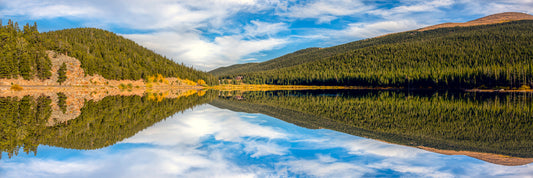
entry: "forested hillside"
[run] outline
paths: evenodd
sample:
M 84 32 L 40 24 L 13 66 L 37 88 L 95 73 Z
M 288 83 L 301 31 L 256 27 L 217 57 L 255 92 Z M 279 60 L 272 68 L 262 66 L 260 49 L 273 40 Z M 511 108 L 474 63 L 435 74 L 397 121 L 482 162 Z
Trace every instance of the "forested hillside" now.
M 136 80 L 150 76 L 161 74 L 165 77 L 177 77 L 196 81 L 200 79 L 213 83 L 214 79 L 209 74 L 196 70 L 191 67 L 187 67 L 182 64 L 178 64 L 139 45 L 134 42 L 116 34 L 104 30 L 91 28 L 76 28 L 42 33 L 43 38 L 48 39 L 45 44 L 50 49 L 63 53 L 68 53 L 68 55 L 79 59 L 85 72 L 90 75 L 97 73 L 108 79 L 131 79 Z
M 32 26 L 27 25 L 21 30 L 16 23 L 9 21 L 7 25 L 2 25 L 0 29 L 0 39 L 2 42 L 0 46 L 2 65 L 0 65 L 0 78 L 12 78 L 17 76 L 21 76 L 25 79 L 30 79 L 36 76 L 40 79 L 46 79 L 50 77 L 50 61 L 44 52 L 47 50 L 53 50 L 76 58 L 81 61 L 81 66 L 88 75 L 99 74 L 108 79 L 113 79 L 117 80 L 128 79 L 136 80 L 160 74 L 165 77 L 178 77 L 184 79 L 189 79 L 195 81 L 202 79 L 211 84 L 216 80 L 209 74 L 184 65 L 176 63 L 139 45 L 132 41 L 108 31 L 91 28 L 79 28 L 62 30 L 42 33 L 38 33 L 36 24 Z
M 26 96 L 22 98 L 12 97 L 0 97 L 0 133 L 0 160 L 2 152 L 7 152 L 8 156 L 16 155 L 22 151 L 26 153 L 37 153 L 37 147 L 42 144 L 74 149 L 97 149 L 111 145 L 134 135 L 138 132 L 156 123 L 177 113 L 211 101 L 215 95 L 211 92 L 202 94 L 198 93 L 193 95 L 176 98 L 171 98 L 151 99 L 149 93 L 145 96 L 108 96 L 97 102 L 92 100 L 86 101 L 80 115 L 75 119 L 69 121 L 68 123 L 55 125 L 50 127 L 46 125 L 52 113 L 51 99 L 49 97 L 41 96 L 37 98 Z
M 227 95 L 236 97 L 225 97 L 221 95 L 210 104 L 215 106 L 240 112 L 262 113 L 302 126 L 310 128 L 324 128 L 399 144 L 414 146 L 423 146 L 440 149 L 451 150 L 464 150 L 489 153 L 493 153 L 519 157 L 533 157 L 533 126 L 531 125 L 533 113 L 531 93 L 462 93 L 446 92 L 442 93 L 430 91 L 417 93 L 397 91 L 369 90 L 356 90 L 320 91 L 281 91 L 233 93 Z
M 211 73 L 218 74 L 220 78 L 233 78 L 237 76 L 242 76 L 245 83 L 259 84 L 304 85 L 334 85 L 395 87 L 416 88 L 420 87 L 429 88 L 477 88 L 502 86 L 507 87 L 524 87 L 533 85 L 533 21 L 526 20 L 481 26 L 442 28 L 433 30 L 404 32 L 350 43 L 338 46 L 292 55 L 291 59 L 281 60 L 278 68 L 271 68 L 264 70 L 253 70 L 241 72 L 225 71 L 220 74 L 215 71 Z M 287 61 L 300 61 L 298 65 Z M 282 63 L 291 63 L 286 66 Z
M 331 54 L 327 52 L 336 48 L 328 48 L 327 50 L 318 52 L 321 48 L 308 48 L 306 49 L 300 50 L 277 58 L 267 61 L 259 63 L 255 63 L 237 64 L 226 67 L 221 67 L 216 69 L 208 72 L 216 76 L 220 76 L 229 75 L 239 73 L 257 71 L 261 71 L 275 69 L 301 64 L 319 59 Z
M 39 33 L 35 24 L 31 26 L 27 24 L 23 26 L 23 30 L 20 29 L 18 23 L 13 23 L 10 19 L 6 25 L 3 25 L 0 19 L 0 78 L 14 78 L 21 76 L 26 80 L 36 77 L 40 79 L 48 79 L 51 75 L 51 63 L 45 52 L 45 48 L 43 45 L 43 40 Z

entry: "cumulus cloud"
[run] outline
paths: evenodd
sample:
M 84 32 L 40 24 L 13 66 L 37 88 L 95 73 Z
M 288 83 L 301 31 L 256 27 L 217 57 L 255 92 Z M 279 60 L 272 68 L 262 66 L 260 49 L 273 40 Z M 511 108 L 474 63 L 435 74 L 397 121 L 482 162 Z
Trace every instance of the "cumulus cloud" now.
M 245 39 L 245 35 L 235 35 L 215 37 L 215 40 L 209 40 L 202 36 L 200 32 L 184 32 L 180 33 L 170 32 L 157 32 L 146 34 L 124 34 L 125 37 L 131 39 L 148 48 L 172 58 L 178 61 L 182 61 L 199 69 L 208 70 L 218 67 L 233 64 L 247 60 L 246 56 L 259 53 L 266 50 L 270 50 L 281 47 L 287 43 L 287 39 L 272 38 L 258 39 Z M 251 33 L 262 33 L 259 31 L 255 31 Z
M 495 13 L 513 11 L 533 13 L 533 1 L 529 0 L 508 1 L 504 0 L 485 1 L 481 0 L 466 0 L 462 1 L 452 0 L 403 0 L 391 2 L 355 0 L 320 0 L 298 1 L 270 0 L 156 0 L 152 1 L 134 0 L 96 0 L 92 1 L 74 0 L 56 0 L 44 1 L 22 0 L 0 0 L 0 18 L 25 18 L 33 20 L 48 20 L 53 23 L 55 19 L 67 19 L 71 22 L 85 26 L 112 29 L 125 29 L 118 32 L 142 45 L 168 57 L 203 70 L 208 70 L 227 65 L 258 60 L 266 60 L 266 56 L 274 58 L 277 50 L 287 47 L 294 49 L 316 46 L 329 46 L 390 33 L 416 29 L 424 26 L 447 22 L 454 22 L 468 20 Z
M 51 160 L 30 160 L 27 164 L 7 163 L 3 163 L 2 167 L 6 168 L 0 175 L 7 177 L 113 177 L 206 177 L 250 177 L 265 172 L 260 168 L 249 168 L 239 166 L 229 161 L 219 152 L 199 152 L 195 147 L 175 148 L 177 149 L 145 148 L 134 149 L 118 154 L 112 154 L 90 155 L 81 159 Z
M 65 158 L 60 160 L 46 159 L 27 159 L 20 163 L 0 160 L 1 166 L 0 177 L 147 177 L 266 177 L 276 175 L 275 171 L 252 165 L 240 165 L 233 161 L 240 145 L 244 145 L 244 151 L 254 158 L 270 155 L 282 155 L 287 149 L 267 141 L 274 139 L 281 139 L 288 136 L 279 130 L 247 122 L 236 113 L 204 105 L 191 110 L 186 111 L 182 114 L 177 114 L 138 133 L 134 136 L 123 141 L 118 144 L 149 144 L 154 146 L 146 147 L 142 146 L 121 150 L 117 152 L 107 148 L 85 152 L 79 156 Z M 213 138 L 219 142 L 213 144 L 205 143 L 209 138 Z M 258 138 L 258 140 L 247 140 L 250 138 Z M 246 119 L 254 119 L 250 117 Z
M 57 17 L 78 18 L 93 20 L 105 23 L 110 23 L 136 29 L 158 29 L 185 26 L 194 28 L 198 26 L 208 26 L 219 27 L 223 24 L 225 19 L 241 11 L 258 11 L 266 7 L 270 3 L 265 3 L 261 1 L 249 0 L 242 1 L 238 0 L 225 1 L 209 0 L 197 1 L 199 0 L 183 0 L 179 1 L 169 0 L 157 0 L 153 1 L 133 0 L 117 0 L 113 1 L 103 0 L 87 1 L 75 0 L 71 1 L 65 0 L 45 1 L 20 0 L 16 1 L 3 1 L 2 4 L 5 8 L 0 11 L 3 16 L 12 16 L 16 15 L 27 16 L 31 18 L 53 18 Z
M 204 136 L 213 135 L 216 140 L 236 142 L 239 142 L 248 137 L 253 137 L 266 138 L 270 140 L 288 138 L 287 134 L 272 128 L 250 123 L 245 121 L 236 113 L 225 110 L 221 110 L 208 106 L 202 106 L 194 111 L 181 114 L 177 114 L 172 117 L 136 134 L 136 135 L 123 141 L 123 143 L 148 143 L 160 145 L 175 145 L 180 144 L 195 145 L 199 143 Z
M 115 1 L 62 1 L 62 0 L 43 2 L 22 0 L 18 1 L 1 1 L 4 8 L 0 9 L 0 17 L 19 16 L 24 16 L 34 19 L 50 19 L 58 17 L 79 20 L 89 26 L 95 26 L 117 27 L 138 30 L 148 30 L 150 33 L 132 34 L 124 34 L 124 36 L 133 40 L 148 48 L 168 57 L 203 70 L 209 70 L 220 66 L 232 64 L 248 60 L 247 56 L 280 47 L 287 42 L 284 38 L 270 37 L 276 33 L 287 29 L 287 25 L 283 23 L 268 23 L 257 20 L 249 20 L 249 25 L 245 25 L 243 30 L 230 31 L 234 28 L 241 28 L 239 24 L 232 23 L 227 20 L 237 13 L 247 12 L 251 13 L 273 8 L 279 2 L 270 0 L 233 0 L 229 1 L 207 0 L 202 1 L 194 0 L 173 1 L 169 0 L 147 1 L 136 0 L 130 1 L 119 0 Z M 206 33 L 221 33 L 212 39 L 206 38 Z
M 291 177 L 295 176 L 318 177 L 370 177 L 391 175 L 409 177 L 488 177 L 500 176 L 515 177 L 523 177 L 533 174 L 532 165 L 512 167 L 495 165 L 464 156 L 454 156 L 442 155 L 414 148 L 391 144 L 363 138 L 323 129 L 315 130 L 300 128 L 294 125 L 279 121 L 271 122 L 275 119 L 259 114 L 247 114 L 218 109 L 212 106 L 204 105 L 175 115 L 144 130 L 114 146 L 96 150 L 68 150 L 72 154 L 58 158 L 46 154 L 48 152 L 65 151 L 61 148 L 48 147 L 44 151 L 41 146 L 37 157 L 4 159 L 0 160 L 0 177 Z M 39 158 L 39 154 L 46 155 Z

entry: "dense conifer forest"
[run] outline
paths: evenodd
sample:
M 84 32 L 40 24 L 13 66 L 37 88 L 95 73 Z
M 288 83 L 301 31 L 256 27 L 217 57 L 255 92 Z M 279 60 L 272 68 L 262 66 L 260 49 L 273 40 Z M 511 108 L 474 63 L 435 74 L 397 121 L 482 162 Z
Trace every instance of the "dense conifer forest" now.
M 51 106 L 51 99 L 43 96 L 36 98 L 30 96 L 26 96 L 22 98 L 12 97 L 0 97 L 0 157 L 3 152 L 7 152 L 9 157 L 16 155 L 22 147 L 23 151 L 27 153 L 32 152 L 36 153 L 36 151 L 40 141 L 38 137 L 39 136 L 45 135 L 46 125 L 47 121 L 51 115 L 52 111 Z
M 259 84 L 304 85 L 379 86 L 383 87 L 426 88 L 486 88 L 503 87 L 533 87 L 533 21 L 524 20 L 504 23 L 480 26 L 446 28 L 424 31 L 411 31 L 358 41 L 346 44 L 323 49 L 311 48 L 281 57 L 267 62 L 226 67 L 210 71 L 222 79 L 231 79 L 241 76 L 244 83 Z
M 23 98 L 11 97 L 0 98 L 0 134 L 0 153 L 7 152 L 9 157 L 18 154 L 20 149 L 26 153 L 36 153 L 38 145 L 49 145 L 74 149 L 94 149 L 106 147 L 124 139 L 132 136 L 138 132 L 176 113 L 193 107 L 201 104 L 210 102 L 214 96 L 211 92 L 203 95 L 195 94 L 190 96 L 173 99 L 172 98 L 152 99 L 148 96 L 109 96 L 97 102 L 91 101 L 86 101 L 84 106 L 81 111 L 81 115 L 67 123 L 50 126 L 45 126 L 52 112 L 51 105 L 51 99 L 47 97 L 34 98 L 30 96 L 23 97 Z
M 425 146 L 439 149 L 456 150 L 462 150 L 500 154 L 521 157 L 533 157 L 533 127 L 531 118 L 533 117 L 533 102 L 530 93 L 510 93 L 506 94 L 490 93 L 419 92 L 415 93 L 395 91 L 354 90 L 344 91 L 289 91 L 255 92 L 222 94 L 210 104 L 215 106 L 240 112 L 263 113 L 302 126 L 310 128 L 324 128 L 399 144 L 415 146 Z
M 132 41 L 108 31 L 92 28 L 81 28 L 61 30 L 42 33 L 38 33 L 36 23 L 32 26 L 26 24 L 21 31 L 18 24 L 9 20 L 7 24 L 0 26 L 0 78 L 12 78 L 20 76 L 28 80 L 36 77 L 40 79 L 48 79 L 51 75 L 50 70 L 51 62 L 45 52 L 47 50 L 53 50 L 76 58 L 81 61 L 81 66 L 88 75 L 99 74 L 108 79 L 113 79 L 117 80 L 128 79 L 134 80 L 143 79 L 160 74 L 165 77 L 177 77 L 197 81 L 201 79 L 205 81 L 209 84 L 213 84 L 215 80 L 211 75 L 182 64 L 178 64 L 139 45 Z
M 36 77 L 40 79 L 48 79 L 51 75 L 51 63 L 45 52 L 46 48 L 43 43 L 45 41 L 37 30 L 36 23 L 32 27 L 28 24 L 24 25 L 22 31 L 17 22 L 8 21 L 7 25 L 3 25 L 0 19 L 0 78 L 15 78 L 20 76 L 28 80 Z
M 42 139 L 41 144 L 56 146 L 64 148 L 79 149 L 97 149 L 112 145 L 120 141 L 130 137 L 150 126 L 179 112 L 182 112 L 195 106 L 210 102 L 215 95 L 209 94 L 203 94 L 201 97 L 198 93 L 193 95 L 174 99 L 175 98 L 150 99 L 149 95 L 143 96 L 109 96 L 97 102 L 88 101 L 82 109 L 81 115 L 74 119 L 69 121 L 68 125 L 58 125 L 47 128 L 47 134 Z

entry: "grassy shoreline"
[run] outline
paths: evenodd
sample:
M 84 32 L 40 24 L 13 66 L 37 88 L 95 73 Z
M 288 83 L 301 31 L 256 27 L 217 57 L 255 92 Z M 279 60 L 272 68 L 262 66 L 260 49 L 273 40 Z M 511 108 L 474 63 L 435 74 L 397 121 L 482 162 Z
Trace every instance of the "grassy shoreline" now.
M 337 89 L 360 90 L 409 90 L 414 91 L 421 90 L 419 91 L 428 90 L 443 90 L 445 89 L 422 88 L 413 88 L 409 89 L 405 88 L 385 87 L 373 87 L 351 86 L 320 86 L 298 85 L 265 85 L 267 84 L 259 85 L 250 84 L 238 85 L 227 84 L 225 85 L 219 85 L 204 87 L 207 89 L 211 89 L 225 91 L 237 91 L 241 90 L 252 91 L 260 91 L 283 90 L 330 90 Z M 533 89 L 506 89 L 508 90 L 500 89 L 462 89 L 459 91 L 470 92 L 533 92 Z M 457 90 L 456 88 L 452 90 Z
M 236 85 L 230 84 L 210 86 L 178 85 L 164 85 L 155 84 L 157 85 L 145 86 L 147 85 L 139 86 L 134 86 L 137 88 L 141 88 L 145 89 L 156 88 L 185 89 L 198 89 L 196 90 L 208 89 L 224 91 L 262 91 L 285 90 L 404 90 L 417 91 L 440 90 L 444 90 L 446 89 L 419 88 L 413 88 L 409 89 L 405 88 L 387 87 L 373 87 L 351 86 L 321 86 L 299 85 L 268 85 L 264 84 L 260 85 L 250 84 Z M 119 86 L 105 85 L 19 85 L 24 89 L 28 89 L 37 90 L 41 89 L 48 90 L 52 88 L 119 88 Z M 505 93 L 514 92 L 533 92 L 533 89 L 477 89 L 462 89 L 458 91 L 471 92 L 489 93 L 494 92 L 507 92 Z M 0 85 L 0 90 L 10 90 L 11 85 Z

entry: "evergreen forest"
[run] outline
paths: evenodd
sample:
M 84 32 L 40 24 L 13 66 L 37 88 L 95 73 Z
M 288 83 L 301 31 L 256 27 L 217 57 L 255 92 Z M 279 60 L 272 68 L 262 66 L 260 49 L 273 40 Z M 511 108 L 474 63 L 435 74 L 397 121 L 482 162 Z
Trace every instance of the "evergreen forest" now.
M 444 28 L 425 31 L 411 31 L 362 40 L 328 48 L 310 48 L 261 63 L 243 64 L 216 69 L 210 72 L 221 79 L 229 79 L 242 78 L 242 82 L 252 84 L 301 85 L 360 86 L 411 88 L 431 88 L 452 89 L 485 88 L 507 87 L 508 88 L 533 87 L 533 21 L 526 20 L 479 26 Z
M 301 126 L 314 129 L 323 128 L 330 129 L 351 134 L 409 146 L 423 146 L 440 149 L 451 150 L 461 150 L 499 154 L 520 157 L 533 157 L 533 97 L 528 93 L 489 93 L 435 92 L 431 91 L 421 92 L 411 92 L 375 90 L 346 90 L 334 91 L 284 91 L 262 92 L 223 92 L 210 104 L 221 108 L 233 110 L 239 112 L 262 113 Z
M 43 43 L 45 40 L 38 31 L 35 23 L 32 27 L 28 24 L 24 25 L 22 31 L 19 27 L 18 23 L 9 20 L 7 25 L 2 25 L 2 21 L 0 19 L 0 78 L 16 78 L 20 76 L 27 80 L 35 78 L 42 79 L 48 79 L 51 75 L 51 62 L 45 52 L 46 48 Z
M 37 147 L 40 145 L 48 145 L 73 149 L 97 149 L 112 145 L 122 140 L 130 137 L 134 135 L 138 132 L 154 124 L 177 113 L 211 101 L 214 95 L 209 92 L 206 94 L 196 94 L 175 99 L 171 98 L 151 99 L 149 95 L 143 96 L 109 96 L 97 102 L 92 101 L 86 101 L 84 106 L 81 111 L 81 115 L 75 119 L 67 121 L 67 123 L 58 124 L 53 126 L 46 126 L 52 112 L 51 105 L 51 99 L 48 97 L 41 97 L 35 98 L 30 96 L 26 96 L 22 98 L 12 97 L 6 97 L 0 98 L 0 134 L 0 154 L 5 151 L 9 157 L 19 154 L 20 149 L 23 148 L 22 152 L 37 154 Z M 64 94 L 59 94 L 58 97 L 64 97 Z
M 31 26 L 27 24 L 20 29 L 18 23 L 9 20 L 6 25 L 0 24 L 0 78 L 14 78 L 21 76 L 27 80 L 37 77 L 39 79 L 48 79 L 51 75 L 50 71 L 51 65 L 50 60 L 46 54 L 46 50 L 51 50 L 77 58 L 81 62 L 81 66 L 88 75 L 99 74 L 108 79 L 121 80 L 128 79 L 133 80 L 146 79 L 151 76 L 156 76 L 160 74 L 164 77 L 175 77 L 197 81 L 201 79 L 210 84 L 214 84 L 215 78 L 209 74 L 175 62 L 139 45 L 132 41 L 108 31 L 92 28 L 78 28 L 39 33 L 37 29 L 37 23 Z

